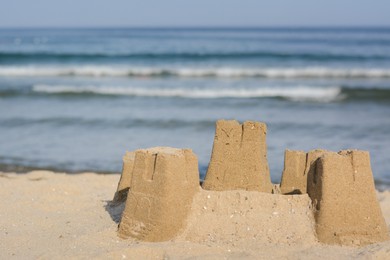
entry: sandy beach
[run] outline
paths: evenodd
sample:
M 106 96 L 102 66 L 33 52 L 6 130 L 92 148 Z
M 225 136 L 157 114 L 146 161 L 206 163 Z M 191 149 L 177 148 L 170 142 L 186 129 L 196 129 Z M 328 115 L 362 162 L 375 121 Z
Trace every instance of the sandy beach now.
M 26 174 L 0 173 L 0 195 L 2 199 L 0 203 L 0 259 L 14 258 L 21 259 L 97 258 L 102 259 L 222 259 L 314 259 L 388 259 L 390 255 L 390 241 L 370 245 L 363 247 L 329 246 L 317 242 L 313 225 L 313 217 L 310 205 L 310 198 L 306 195 L 278 195 L 252 191 L 201 191 L 195 196 L 190 215 L 182 233 L 172 241 L 153 243 L 140 242 L 130 239 L 124 240 L 117 236 L 118 225 L 124 205 L 111 205 L 111 201 L 116 190 L 120 174 L 107 175 L 91 173 L 74 174 L 56 173 L 45 171 L 35 171 Z M 390 222 L 390 191 L 376 193 L 388 226 Z
M 372 4 L 367 1 L 278 2 L 242 1 L 127 1 L 44 1 L 2 1 L 0 18 L 0 260 L 17 259 L 254 259 L 390 259 L 390 14 L 390 1 Z

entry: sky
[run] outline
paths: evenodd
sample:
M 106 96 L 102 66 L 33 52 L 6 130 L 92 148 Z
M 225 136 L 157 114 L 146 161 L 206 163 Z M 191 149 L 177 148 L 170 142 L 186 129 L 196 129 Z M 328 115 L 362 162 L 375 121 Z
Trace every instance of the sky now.
M 356 26 L 390 26 L 390 0 L 271 0 L 267 1 L 257 0 L 141 0 L 0 0 L 0 27 L 111 27 L 115 26 L 136 27 L 146 27 L 225 26 Z

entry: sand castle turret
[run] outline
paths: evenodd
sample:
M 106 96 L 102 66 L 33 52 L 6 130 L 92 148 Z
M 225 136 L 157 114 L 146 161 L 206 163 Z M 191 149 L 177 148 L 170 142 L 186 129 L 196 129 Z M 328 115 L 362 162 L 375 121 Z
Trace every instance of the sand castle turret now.
M 189 212 L 194 194 L 199 190 L 199 179 L 198 162 L 196 157 L 190 149 L 178 149 L 166 147 L 158 147 L 149 149 L 136 151 L 135 156 L 131 182 L 131 188 L 128 193 L 125 207 L 119 227 L 118 233 L 122 238 L 131 237 L 145 241 L 165 241 L 174 238 L 182 228 Z
M 118 184 L 117 190 L 114 196 L 113 202 L 117 203 L 126 201 L 128 192 L 130 188 L 132 177 L 134 162 L 135 156 L 135 152 L 126 152 L 126 153 L 123 157 L 123 161 L 122 172 L 120 180 Z
M 312 200 L 316 224 L 316 232 L 319 241 L 324 243 L 348 245 L 363 245 L 386 240 L 389 238 L 386 224 L 383 217 L 376 195 L 373 177 L 371 170 L 369 153 L 364 151 L 353 150 L 351 151 L 342 151 L 338 153 L 332 152 L 325 152 L 319 157 L 309 173 L 307 191 Z
M 306 193 L 307 176 L 305 172 L 306 166 L 306 153 L 302 151 L 285 150 L 284 161 L 284 168 L 281 181 L 280 187 L 281 193 L 286 194 L 302 194 Z
M 369 152 L 355 150 L 336 153 L 324 150 L 315 150 L 308 152 L 286 150 L 284 168 L 281 184 L 281 190 L 282 194 L 307 193 L 312 200 L 316 224 L 316 232 L 319 241 L 327 244 L 358 245 L 363 245 L 388 239 L 387 229 L 376 195 L 374 182 L 370 164 Z
M 314 170 L 316 166 L 316 162 L 318 158 L 328 151 L 324 150 L 318 149 L 306 153 L 302 151 L 296 151 L 285 149 L 284 167 L 280 187 L 281 193 L 286 194 L 303 194 L 307 193 L 307 179 L 309 175 L 310 177 L 310 172 Z
M 266 134 L 267 128 L 264 123 L 254 122 L 248 121 L 241 124 L 234 120 L 229 121 L 219 120 L 216 124 L 216 129 L 215 136 L 211 158 L 206 176 L 203 185 L 203 189 L 214 190 L 233 190 L 238 189 L 249 190 L 253 190 L 265 192 L 272 192 L 272 187 L 267 158 Z

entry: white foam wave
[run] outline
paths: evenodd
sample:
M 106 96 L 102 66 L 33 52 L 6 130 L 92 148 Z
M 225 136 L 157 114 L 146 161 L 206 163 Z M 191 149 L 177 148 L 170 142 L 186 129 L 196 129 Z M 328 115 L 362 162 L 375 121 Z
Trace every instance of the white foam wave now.
M 265 87 L 253 89 L 198 89 L 194 88 L 190 89 L 178 88 L 170 88 L 168 89 L 123 87 L 105 86 L 70 86 L 58 85 L 54 86 L 48 85 L 34 85 L 32 91 L 53 94 L 75 94 L 88 93 L 106 95 L 123 95 L 149 97 L 170 97 L 193 98 L 208 98 L 212 99 L 219 98 L 250 98 L 273 97 L 279 97 L 297 101 L 309 100 L 323 102 L 327 102 L 336 100 L 342 98 L 341 93 L 341 88 L 337 87 L 318 87 L 302 86 L 286 88 L 287 87 Z
M 100 66 L 72 66 L 52 67 L 30 66 L 0 66 L 0 76 L 76 76 L 99 77 L 155 77 L 164 76 L 187 77 L 213 77 L 228 78 L 253 77 L 276 78 L 390 78 L 390 69 L 378 69 L 372 68 L 368 69 L 360 68 L 323 68 L 319 67 L 301 68 L 165 68 L 143 67 Z

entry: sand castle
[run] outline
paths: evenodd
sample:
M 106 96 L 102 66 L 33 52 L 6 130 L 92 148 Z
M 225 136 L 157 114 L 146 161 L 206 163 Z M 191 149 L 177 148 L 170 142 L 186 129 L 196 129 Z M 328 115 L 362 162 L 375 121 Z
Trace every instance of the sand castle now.
M 330 244 L 353 245 L 351 244 L 362 245 L 389 239 L 387 228 L 376 197 L 374 182 L 370 164 L 369 152 L 354 150 L 341 151 L 337 153 L 324 150 L 315 150 L 308 152 L 285 150 L 285 161 L 281 184 L 281 193 L 286 194 L 296 193 L 300 194 L 307 193 L 312 200 L 313 208 L 316 224 L 316 231 L 319 241 Z
M 233 190 L 237 189 L 252 190 L 272 193 L 272 187 L 267 159 L 266 134 L 267 128 L 264 123 L 254 122 L 247 121 L 241 124 L 233 120 L 230 121 L 220 120 L 216 122 L 216 129 L 211 159 L 209 165 L 207 173 L 202 188 L 209 190 Z
M 135 151 L 134 163 L 133 170 L 125 172 L 128 176 L 122 179 L 131 179 L 131 183 L 124 210 L 119 227 L 119 236 L 125 238 L 130 236 L 145 241 L 163 241 L 168 240 L 174 237 L 182 227 L 190 209 L 193 196 L 199 189 L 199 179 L 198 162 L 196 157 L 191 150 L 185 149 L 186 150 L 164 147 L 157 147 L 155 148 Z
M 315 167 L 308 177 L 308 194 L 312 200 L 315 216 L 317 238 L 322 242 L 331 244 L 354 245 L 364 245 L 380 241 L 384 241 L 388 239 L 388 231 L 376 196 L 374 182 L 371 171 L 369 153 L 364 151 L 352 150 L 353 151 L 325 152 L 316 160 Z
M 121 238 L 131 237 L 145 241 L 165 241 L 177 237 L 185 228 L 185 223 L 191 209 L 193 200 L 197 192 L 212 192 L 240 190 L 273 193 L 266 154 L 266 125 L 258 122 L 246 122 L 241 125 L 236 121 L 227 121 L 221 120 L 216 122 L 216 131 L 212 154 L 207 173 L 201 189 L 199 185 L 199 176 L 197 159 L 191 150 L 159 147 L 127 153 L 123 160 L 123 172 L 113 201 L 120 202 L 125 200 L 125 207 L 119 227 L 118 233 Z M 364 245 L 389 239 L 387 227 L 377 200 L 368 152 L 355 150 L 342 151 L 338 153 L 321 150 L 315 150 L 308 152 L 286 150 L 284 168 L 280 188 L 281 193 L 269 196 L 285 196 L 281 194 L 302 194 L 311 198 L 315 225 L 315 232 L 319 242 L 344 245 Z
M 285 153 L 284 168 L 281 181 L 280 186 L 281 193 L 286 194 L 302 194 L 307 193 L 307 186 L 308 176 L 312 176 L 311 172 L 315 170 L 316 160 L 327 151 L 318 149 L 310 151 L 306 153 L 302 151 L 295 151 L 286 149 Z
M 301 194 L 306 193 L 307 177 L 305 172 L 306 166 L 306 153 L 302 151 L 292 151 L 287 149 L 285 152 L 284 168 L 280 185 L 280 189 L 281 193 L 286 194 Z

